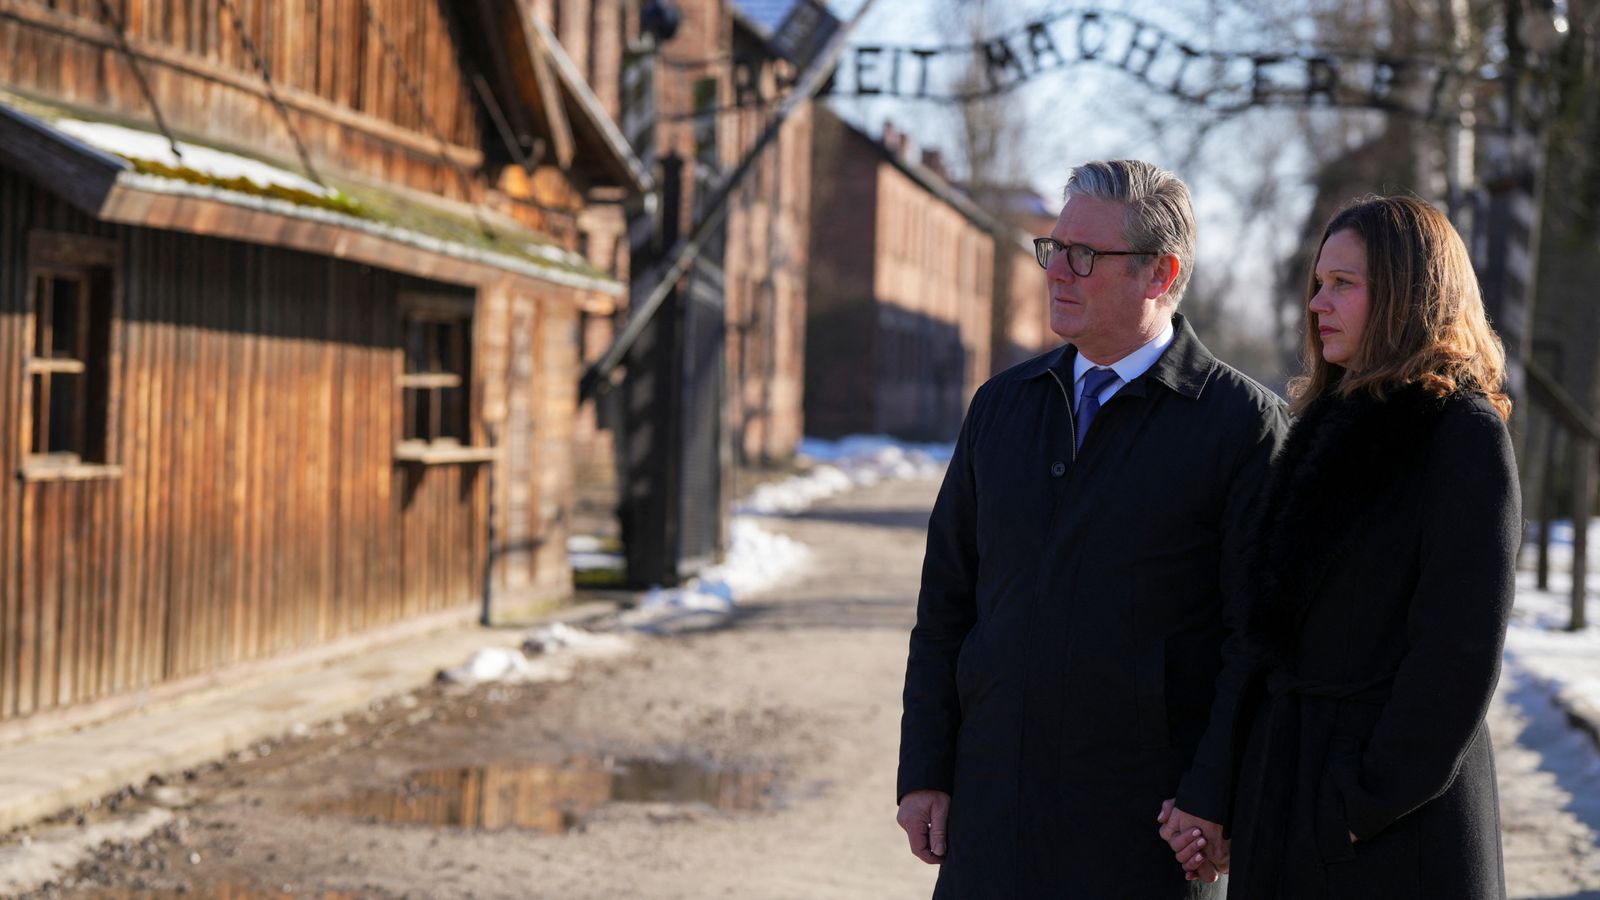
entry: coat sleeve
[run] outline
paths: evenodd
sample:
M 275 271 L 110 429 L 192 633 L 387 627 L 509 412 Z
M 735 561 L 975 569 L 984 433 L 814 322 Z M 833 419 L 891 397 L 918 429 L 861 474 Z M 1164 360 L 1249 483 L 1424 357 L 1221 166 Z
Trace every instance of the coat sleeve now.
M 1222 646 L 1223 662 L 1219 672 L 1208 724 L 1189 767 L 1180 780 L 1176 798 L 1177 808 L 1213 822 L 1228 822 L 1233 790 L 1233 780 L 1243 727 L 1244 699 L 1258 666 L 1258 658 L 1245 638 L 1245 626 L 1250 606 L 1252 579 L 1249 542 L 1255 532 L 1272 459 L 1288 432 L 1288 419 L 1281 404 L 1275 404 L 1258 421 L 1257 427 L 1229 481 L 1221 533 L 1221 558 L 1222 622 L 1228 633 Z
M 1331 762 L 1329 776 L 1343 803 L 1348 828 L 1359 838 L 1368 838 L 1448 789 L 1487 710 L 1498 676 L 1504 638 L 1515 589 L 1515 557 L 1522 531 L 1518 482 L 1509 435 L 1501 419 L 1484 406 L 1447 412 L 1436 434 L 1426 476 L 1418 577 L 1407 618 L 1408 649 L 1396 673 L 1388 699 L 1359 757 L 1354 755 Z
M 960 723 L 960 709 L 955 680 L 956 663 L 963 641 L 976 620 L 976 590 L 978 563 L 976 536 L 977 507 L 973 455 L 976 426 L 988 389 L 987 385 L 975 395 L 954 448 L 954 452 L 930 516 L 916 620 L 912 633 L 904 687 L 897 801 L 910 791 L 925 789 L 952 792 L 957 734 Z

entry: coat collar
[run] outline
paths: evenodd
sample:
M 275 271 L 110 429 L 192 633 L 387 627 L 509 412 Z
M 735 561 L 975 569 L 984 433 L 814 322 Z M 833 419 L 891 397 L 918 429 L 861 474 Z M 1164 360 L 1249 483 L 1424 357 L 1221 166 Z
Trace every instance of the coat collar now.
M 1160 384 L 1188 399 L 1198 399 L 1218 366 L 1216 359 L 1200 341 L 1182 314 L 1173 314 L 1174 340 L 1146 373 L 1136 379 L 1122 390 L 1132 395 L 1144 396 L 1151 381 Z M 1063 384 L 1071 384 L 1077 352 L 1075 345 L 1067 344 L 1022 364 L 1018 376 L 1024 380 L 1039 378 L 1053 371 Z
M 1249 544 L 1256 596 L 1251 605 L 1249 629 L 1280 653 L 1292 647 L 1298 629 L 1330 567 L 1341 564 L 1351 542 L 1362 538 L 1374 520 L 1392 516 L 1394 498 L 1406 496 L 1406 485 L 1415 485 L 1425 466 L 1432 432 L 1447 401 L 1415 387 L 1392 389 L 1383 401 L 1364 393 L 1341 398 L 1331 391 L 1310 404 L 1291 429 L 1275 459 L 1263 493 L 1261 511 Z

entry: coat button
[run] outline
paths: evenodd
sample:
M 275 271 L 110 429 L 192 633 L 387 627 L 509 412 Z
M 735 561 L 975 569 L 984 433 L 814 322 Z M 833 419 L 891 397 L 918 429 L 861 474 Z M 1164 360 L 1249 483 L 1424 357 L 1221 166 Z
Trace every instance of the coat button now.
M 1056 461 L 1058 462 L 1053 463 L 1050 470 L 1053 477 L 1062 477 L 1065 473 L 1067 468 L 1064 462 Z

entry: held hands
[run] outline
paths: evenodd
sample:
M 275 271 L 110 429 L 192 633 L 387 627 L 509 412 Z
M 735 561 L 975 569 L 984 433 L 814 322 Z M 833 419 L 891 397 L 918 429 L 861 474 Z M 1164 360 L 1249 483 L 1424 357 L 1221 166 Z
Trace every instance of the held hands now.
M 1174 800 L 1170 799 L 1163 802 L 1158 819 L 1160 837 L 1167 842 L 1185 871 L 1186 880 L 1201 880 L 1214 884 L 1222 874 L 1227 873 L 1230 859 L 1230 842 L 1224 838 L 1220 824 L 1193 816 L 1177 808 Z
M 917 790 L 907 793 L 902 799 L 897 815 L 897 822 L 907 833 L 911 851 L 918 859 L 930 864 L 941 864 L 946 851 L 946 825 L 951 797 L 946 792 L 931 790 Z

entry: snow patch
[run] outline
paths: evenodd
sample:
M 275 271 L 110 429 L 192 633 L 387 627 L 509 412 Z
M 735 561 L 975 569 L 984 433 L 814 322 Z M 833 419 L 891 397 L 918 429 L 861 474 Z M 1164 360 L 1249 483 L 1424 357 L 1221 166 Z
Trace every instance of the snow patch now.
M 1586 721 L 1595 734 L 1600 736 L 1600 600 L 1600 575 L 1590 576 L 1585 610 L 1588 626 L 1577 632 L 1566 630 L 1571 621 L 1570 572 L 1557 571 L 1554 562 L 1562 532 L 1552 528 L 1552 590 L 1538 590 L 1533 572 L 1518 572 L 1517 591 L 1505 645 L 1506 657 L 1528 675 L 1568 712 Z M 1569 557 L 1572 532 L 1569 525 L 1566 536 Z M 1593 545 L 1600 553 L 1600 542 Z
M 809 472 L 783 481 L 760 486 L 742 503 L 736 507 L 736 512 L 751 515 L 780 515 L 800 512 L 819 500 L 856 488 L 891 480 L 941 477 L 954 449 L 951 444 L 914 444 L 879 435 L 855 435 L 835 441 L 807 438 L 800 443 L 799 458 L 816 463 Z
M 53 123 L 53 127 L 97 149 L 136 159 L 141 159 L 172 167 L 185 167 L 219 179 L 245 178 L 261 186 L 276 186 L 298 190 L 320 196 L 332 196 L 334 192 L 296 173 L 240 155 L 179 141 L 180 157 L 173 153 L 171 142 L 163 135 L 101 122 L 66 119 Z
M 509 683 L 564 681 L 572 676 L 575 661 L 569 657 L 556 656 L 531 660 L 520 649 L 504 647 L 487 647 L 477 651 L 462 665 L 439 672 L 439 680 L 456 685 L 474 685 L 492 682 Z
M 732 543 L 724 562 L 703 570 L 699 576 L 680 588 L 651 588 L 639 606 L 619 616 L 619 624 L 626 628 L 656 634 L 715 628 L 727 623 L 737 610 L 736 598 L 759 594 L 787 582 L 811 560 L 811 551 L 806 546 L 786 536 L 766 531 L 750 518 L 738 515 L 732 521 Z
M 526 657 L 567 652 L 576 657 L 589 659 L 612 658 L 626 655 L 634 649 L 632 640 L 622 635 L 591 632 L 563 623 L 555 623 L 537 628 L 520 646 Z

